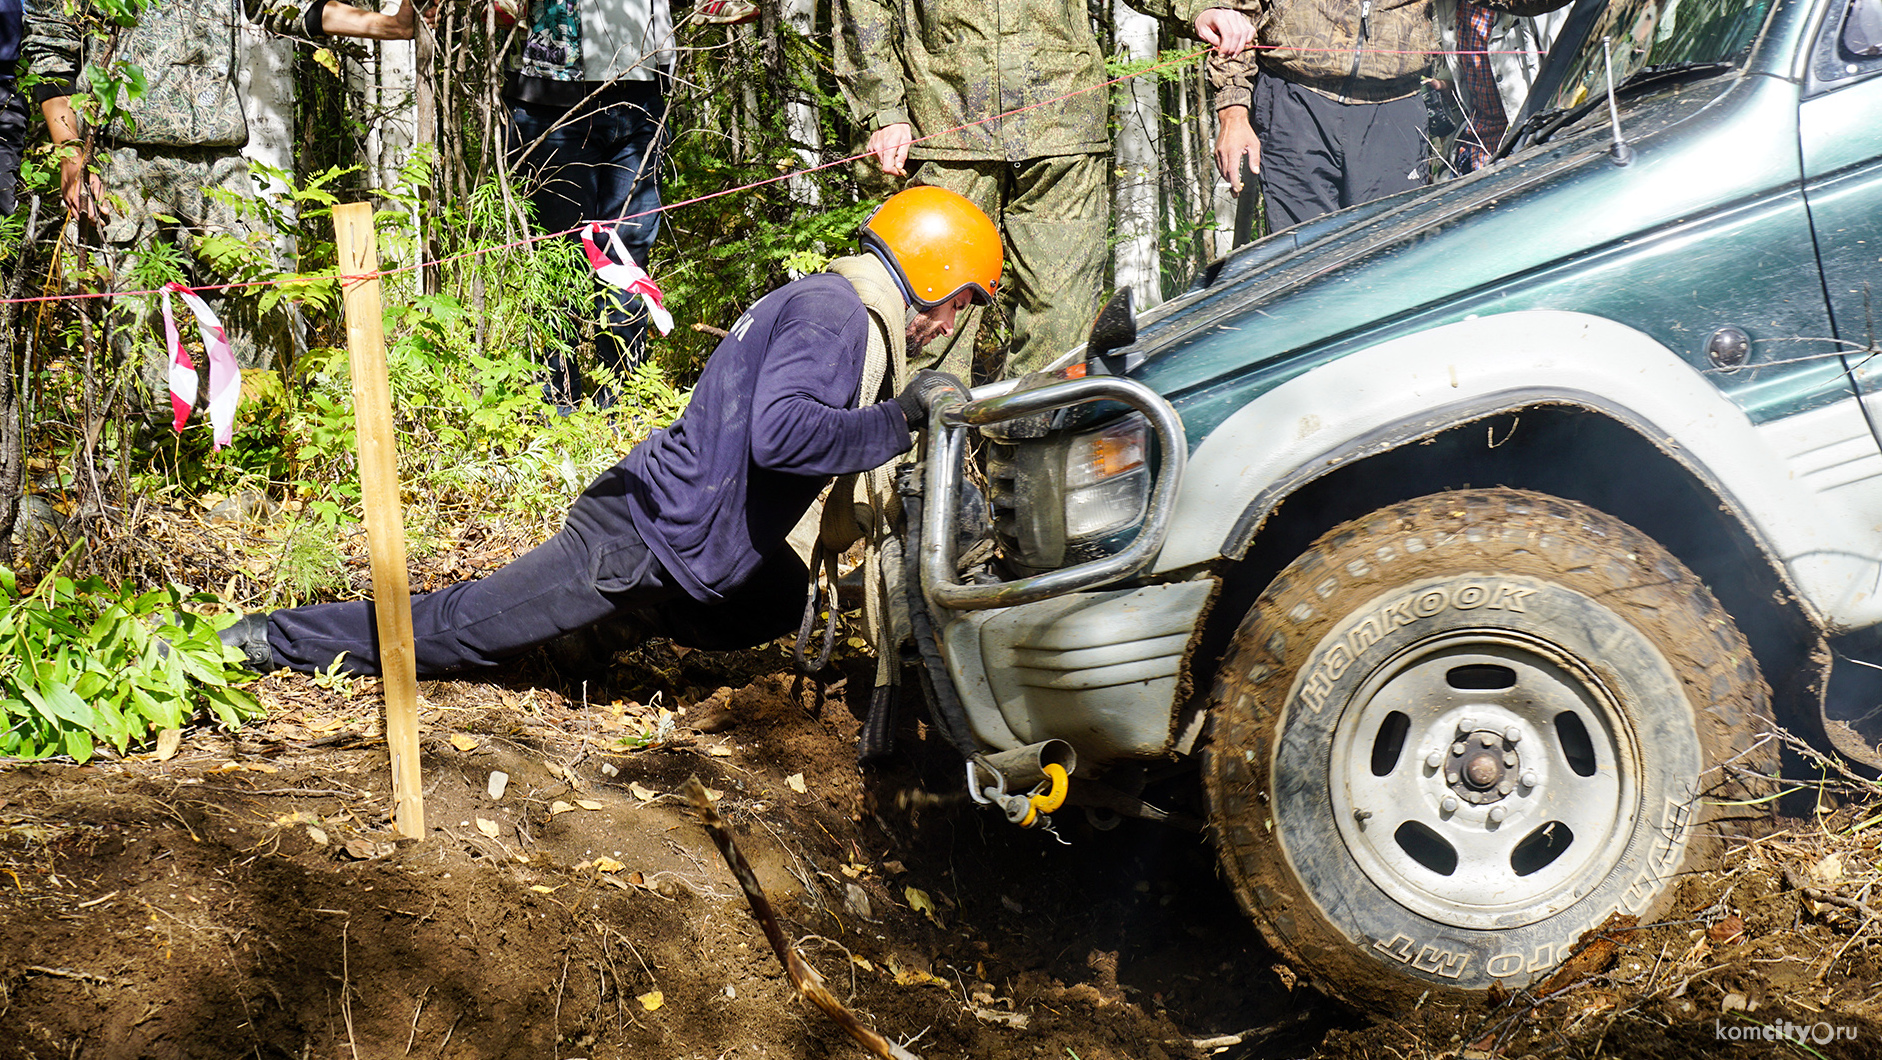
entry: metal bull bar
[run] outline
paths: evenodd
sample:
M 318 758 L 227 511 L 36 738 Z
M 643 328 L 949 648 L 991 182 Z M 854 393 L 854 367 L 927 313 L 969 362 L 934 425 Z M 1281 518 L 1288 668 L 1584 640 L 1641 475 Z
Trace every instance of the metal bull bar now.
M 1145 385 L 1121 376 L 1087 377 L 975 400 L 956 395 L 943 395 L 931 409 L 920 561 L 923 586 L 934 604 L 959 611 L 1016 606 L 1091 588 L 1135 575 L 1150 565 L 1165 540 L 1188 449 L 1183 425 L 1170 404 Z M 1160 455 L 1158 473 L 1144 520 L 1132 544 L 1113 555 L 1033 576 L 986 584 L 959 583 L 954 552 L 956 499 L 963 479 L 967 430 L 1097 400 L 1115 400 L 1141 412 L 1158 436 Z

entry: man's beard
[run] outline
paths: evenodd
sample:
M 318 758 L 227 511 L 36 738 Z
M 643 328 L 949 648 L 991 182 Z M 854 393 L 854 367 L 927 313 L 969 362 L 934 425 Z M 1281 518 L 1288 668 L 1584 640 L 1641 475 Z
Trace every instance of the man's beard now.
M 940 334 L 940 325 L 936 322 L 923 318 L 920 311 L 911 305 L 907 310 L 906 337 L 906 353 L 911 356 L 923 349 L 927 344 Z

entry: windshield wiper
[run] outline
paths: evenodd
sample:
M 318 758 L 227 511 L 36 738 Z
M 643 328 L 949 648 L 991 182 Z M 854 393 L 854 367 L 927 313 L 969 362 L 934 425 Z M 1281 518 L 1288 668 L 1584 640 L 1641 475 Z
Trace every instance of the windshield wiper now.
M 1692 80 L 1702 80 L 1734 71 L 1737 67 L 1734 63 L 1713 61 L 1664 64 L 1643 68 L 1616 87 L 1614 94 L 1616 101 L 1624 100 L 1667 85 Z M 1608 96 L 1604 93 L 1592 96 L 1573 107 L 1540 111 L 1527 118 L 1506 137 L 1503 145 L 1493 157 L 1493 161 L 1507 156 L 1524 143 L 1524 135 L 1534 129 L 1534 135 L 1528 144 L 1539 145 L 1546 142 L 1563 129 L 1576 123 L 1606 103 Z

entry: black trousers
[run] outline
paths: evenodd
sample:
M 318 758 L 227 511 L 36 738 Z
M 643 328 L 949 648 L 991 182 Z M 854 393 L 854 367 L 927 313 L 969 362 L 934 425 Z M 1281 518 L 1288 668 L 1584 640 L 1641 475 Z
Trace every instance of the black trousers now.
M 1257 78 L 1250 118 L 1261 145 L 1261 179 L 1270 232 L 1287 228 L 1340 209 L 1425 184 L 1427 112 L 1421 93 L 1386 103 L 1341 103 L 1299 85 L 1264 74 Z
M 684 591 L 641 539 L 623 498 L 625 478 L 619 467 L 603 474 L 571 507 L 562 530 L 542 545 L 486 577 L 412 598 L 415 657 L 419 676 L 438 676 L 497 664 L 557 636 L 604 621 L 624 621 L 643 632 L 706 650 L 730 650 L 764 643 L 796 628 L 804 603 L 809 574 L 794 552 L 784 546 L 748 580 L 711 605 L 696 601 Z M 303 671 L 325 670 L 344 652 L 341 670 L 362 674 L 379 673 L 379 647 L 373 603 L 350 601 L 279 610 L 270 615 L 268 637 L 277 665 Z

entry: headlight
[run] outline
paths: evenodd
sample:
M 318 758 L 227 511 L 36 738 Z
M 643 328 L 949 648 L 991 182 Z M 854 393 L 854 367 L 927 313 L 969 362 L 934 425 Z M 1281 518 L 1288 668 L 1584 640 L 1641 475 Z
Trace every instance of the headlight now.
M 1107 535 L 1141 520 L 1147 502 L 1150 482 L 1146 459 L 1148 427 L 1141 416 L 1133 415 L 1101 431 L 1071 438 L 1065 456 L 1064 536 L 1071 542 Z
M 1128 544 L 1147 507 L 1150 488 L 1148 424 L 1135 413 L 1100 430 L 1078 434 L 1058 433 L 1035 439 L 991 444 L 987 462 L 995 527 L 1007 557 L 1025 569 L 1047 570 L 1117 552 Z

